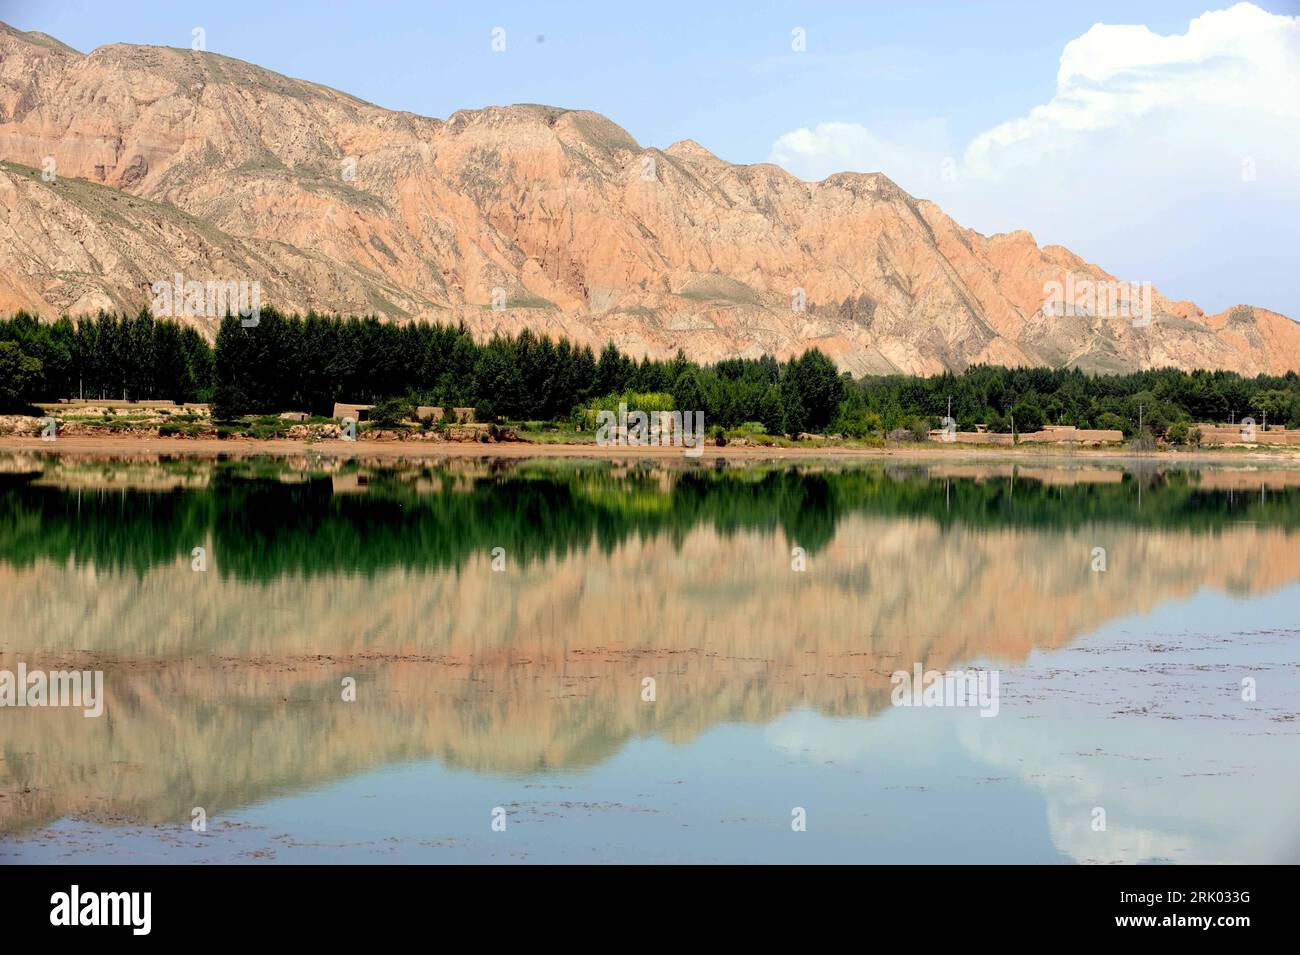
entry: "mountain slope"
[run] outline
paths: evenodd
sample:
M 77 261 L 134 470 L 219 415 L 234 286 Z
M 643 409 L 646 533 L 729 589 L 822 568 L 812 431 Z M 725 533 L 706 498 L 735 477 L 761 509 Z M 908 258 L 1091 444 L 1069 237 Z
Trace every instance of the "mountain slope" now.
M 151 285 L 182 272 L 186 279 L 261 282 L 263 303 L 291 309 L 465 321 L 479 334 L 530 327 L 598 346 L 611 339 L 633 354 L 669 355 L 680 346 L 698 360 L 820 347 L 850 371 L 927 373 L 977 363 L 1075 365 L 1095 371 L 1171 365 L 1274 373 L 1300 367 L 1300 324 L 1265 310 L 1240 308 L 1214 316 L 1156 294 L 1153 325 L 1136 329 L 1124 318 L 1043 315 L 1044 284 L 1072 272 L 1082 281 L 1114 278 L 1058 247 L 1039 248 L 1026 232 L 986 237 L 959 226 L 932 203 L 915 200 L 882 174 L 841 174 L 809 184 L 772 165 L 736 166 L 687 140 L 663 150 L 641 147 L 627 132 L 598 114 L 531 105 L 458 112 L 445 121 L 385 110 L 339 92 L 212 53 L 114 44 L 84 55 L 42 35 L 0 27 L 0 312 L 26 307 L 46 315 L 149 306 Z M 51 156 L 58 176 L 51 183 L 38 175 Z

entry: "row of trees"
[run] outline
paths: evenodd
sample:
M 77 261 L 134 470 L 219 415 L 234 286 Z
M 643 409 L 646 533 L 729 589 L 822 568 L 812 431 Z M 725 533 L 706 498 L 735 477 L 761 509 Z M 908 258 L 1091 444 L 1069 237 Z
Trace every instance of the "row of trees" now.
M 1119 375 L 1093 376 L 1076 369 L 1019 368 L 976 365 L 959 374 L 946 374 L 925 378 L 901 376 L 869 377 L 856 383 L 863 406 L 878 415 L 886 429 L 904 425 L 912 414 L 934 419 L 945 415 L 951 397 L 951 414 L 960 430 L 968 430 L 976 424 L 987 424 L 993 431 L 1034 431 L 1046 423 L 1117 429 L 1134 436 L 1140 425 L 1160 435 L 1179 422 L 1240 420 L 1244 416 L 1292 427 L 1300 426 L 1300 377 L 1293 370 L 1285 375 L 1248 378 L 1226 371 L 1159 369 Z
M 391 397 L 425 405 L 475 407 L 481 419 L 554 421 L 569 418 L 595 401 L 625 394 L 669 395 L 677 410 L 703 410 L 707 424 L 730 429 L 754 422 L 770 433 L 835 432 L 858 437 L 903 428 L 919 431 L 934 426 L 949 410 L 961 430 L 985 423 L 994 431 L 1035 431 L 1045 422 L 1137 432 L 1139 420 L 1158 434 L 1184 422 L 1251 417 L 1300 427 L 1300 378 L 1295 374 L 1246 378 L 1231 372 L 1160 370 L 1097 377 L 1074 369 L 977 367 L 931 377 L 869 376 L 854 380 L 817 349 L 783 362 L 769 356 L 700 365 L 680 352 L 670 360 L 633 359 L 611 344 L 600 351 L 524 331 L 477 344 L 465 325 L 418 323 L 397 325 L 371 317 L 287 316 L 266 308 L 254 327 L 245 327 L 237 316 L 223 319 L 213 348 L 194 330 L 144 313 L 42 323 L 26 313 L 0 323 L 0 404 L 8 407 L 65 397 L 209 400 L 218 419 L 293 410 L 329 415 L 336 400 L 375 403 Z
M 681 351 L 671 361 L 634 360 L 610 343 L 596 356 L 591 348 L 525 331 L 476 344 L 466 326 L 419 323 L 396 325 L 374 319 L 286 316 L 264 309 L 256 326 L 248 328 L 235 316 L 223 320 L 216 340 L 213 389 L 214 413 L 219 419 L 297 409 L 327 415 L 337 399 L 369 403 L 397 395 L 415 404 L 475 407 L 480 418 L 547 421 L 568 418 L 592 400 L 628 392 L 670 394 L 676 409 L 703 411 L 708 424 L 729 427 L 756 420 L 775 433 L 826 429 L 836 415 L 845 385 L 831 360 L 816 350 L 783 364 L 770 357 L 728 361 L 705 367 L 687 360 Z
M 211 393 L 213 350 L 196 330 L 169 320 L 156 320 L 146 311 L 134 317 L 105 315 L 72 320 L 65 317 L 49 324 L 21 311 L 7 321 L 0 321 L 0 404 L 10 407 L 77 396 L 106 399 L 202 401 Z

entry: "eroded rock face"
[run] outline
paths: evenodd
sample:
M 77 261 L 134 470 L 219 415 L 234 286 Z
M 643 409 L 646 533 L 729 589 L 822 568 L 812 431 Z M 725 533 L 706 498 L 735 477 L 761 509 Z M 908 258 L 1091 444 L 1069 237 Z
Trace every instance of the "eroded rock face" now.
M 809 184 L 772 165 L 733 166 L 688 140 L 662 150 L 644 147 L 602 115 L 543 106 L 518 106 L 458 112 L 444 121 L 384 110 L 339 92 L 215 54 L 114 44 L 83 55 L 45 36 L 0 28 L 0 313 L 25 308 L 47 315 L 150 306 L 152 283 L 174 278 L 260 282 L 263 304 L 287 309 L 465 321 L 479 335 L 527 327 L 598 346 L 611 339 L 635 355 L 669 356 L 680 346 L 698 360 L 820 347 L 849 371 L 931 373 L 976 363 L 1072 365 L 1102 371 L 1164 366 L 1220 368 L 1251 374 L 1300 368 L 1300 325 L 1277 313 L 1243 307 L 1212 316 L 1154 293 L 1154 323 L 1136 329 L 1128 318 L 1043 314 L 1044 284 L 1066 278 L 1106 282 L 1114 278 L 1060 247 L 1039 247 L 1026 232 L 986 237 L 959 226 L 932 203 L 912 198 L 882 174 L 841 174 Z M 211 336 L 215 319 L 186 319 Z

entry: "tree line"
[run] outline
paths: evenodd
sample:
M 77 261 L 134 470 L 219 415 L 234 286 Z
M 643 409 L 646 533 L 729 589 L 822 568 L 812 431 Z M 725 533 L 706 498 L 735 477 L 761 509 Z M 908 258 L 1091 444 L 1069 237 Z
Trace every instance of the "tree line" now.
M 63 398 L 202 401 L 211 390 L 213 357 L 212 349 L 197 330 L 169 320 L 157 320 L 144 310 L 136 316 L 99 315 L 72 320 L 66 317 L 48 323 L 22 311 L 0 323 L 0 408 L 17 409 L 36 401 L 56 401 Z
M 999 432 L 1038 430 L 1044 423 L 1119 430 L 1132 437 L 1139 428 L 1161 436 L 1193 422 L 1240 420 L 1247 415 L 1262 423 L 1300 427 L 1300 378 L 1294 370 L 1280 376 L 1261 375 L 1250 378 L 1232 372 L 1165 368 L 1113 375 L 1092 375 L 1076 369 L 1020 368 L 975 365 L 958 374 L 950 373 L 924 378 L 901 376 L 867 377 L 856 383 L 866 408 L 880 416 L 889 428 L 913 414 L 932 417 L 946 415 L 951 398 L 951 415 L 960 430 L 970 430 L 977 422 Z
M 922 434 L 950 413 L 960 431 L 982 424 L 995 431 L 1033 431 L 1048 423 L 1137 432 L 1170 433 L 1188 422 L 1252 418 L 1300 427 L 1300 380 L 1296 373 L 1248 378 L 1232 372 L 1164 369 L 1098 377 L 1075 369 L 976 367 L 929 377 L 897 375 L 852 378 L 816 348 L 784 361 L 768 356 L 699 364 L 680 351 L 670 360 L 634 359 L 610 343 L 600 350 L 524 330 L 477 343 L 465 325 L 422 322 L 395 324 L 370 317 L 298 316 L 264 308 L 255 327 L 231 315 L 222 321 L 212 347 L 193 329 L 143 312 L 135 316 L 107 315 L 46 323 L 22 312 L 0 323 L 0 406 L 10 409 L 68 397 L 209 401 L 218 420 L 293 410 L 328 416 L 336 401 L 371 403 L 397 398 L 413 404 L 475 408 L 480 420 L 578 421 L 582 409 L 623 396 L 634 407 L 638 396 L 685 411 L 703 411 L 709 428 L 733 429 L 749 425 L 771 434 L 836 433 L 861 438 L 905 429 Z
M 831 425 L 846 386 L 831 360 L 815 349 L 783 364 L 770 357 L 700 366 L 680 352 L 671 360 L 632 359 L 610 343 L 597 356 L 593 349 L 525 330 L 477 344 L 465 326 L 419 322 L 397 325 L 370 318 L 297 317 L 263 309 L 257 327 L 246 327 L 237 317 L 223 320 L 216 339 L 213 390 L 213 413 L 220 418 L 297 409 L 327 415 L 336 400 L 370 403 L 397 396 L 421 405 L 474 407 L 480 420 L 568 420 L 589 403 L 612 395 L 667 393 L 676 409 L 704 412 L 708 423 L 728 427 L 759 420 L 774 433 L 821 430 Z

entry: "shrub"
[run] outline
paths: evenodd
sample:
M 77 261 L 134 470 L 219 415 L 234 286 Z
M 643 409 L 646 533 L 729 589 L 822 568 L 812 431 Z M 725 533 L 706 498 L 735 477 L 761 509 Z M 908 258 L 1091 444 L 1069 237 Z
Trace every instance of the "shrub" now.
M 376 403 L 371 410 L 369 416 L 369 422 L 376 427 L 387 428 L 399 426 L 408 418 L 414 414 L 414 404 L 407 399 L 395 398 L 387 398 Z
M 847 437 L 855 439 L 863 439 L 883 431 L 883 423 L 879 414 L 869 411 L 864 408 L 845 409 L 842 404 L 840 413 L 832 425 L 832 430 Z
M 674 410 L 675 404 L 673 394 L 661 392 L 648 392 L 640 393 L 628 391 L 603 397 L 590 403 L 584 413 L 593 423 L 599 411 L 607 411 L 617 414 L 621 403 L 625 405 L 629 413 L 633 411 L 640 411 L 648 413 Z M 699 406 L 685 410 L 703 410 Z
M 910 416 L 903 421 L 903 428 L 912 435 L 912 440 L 919 441 L 927 441 L 929 437 L 930 425 L 928 421 L 917 416 Z

